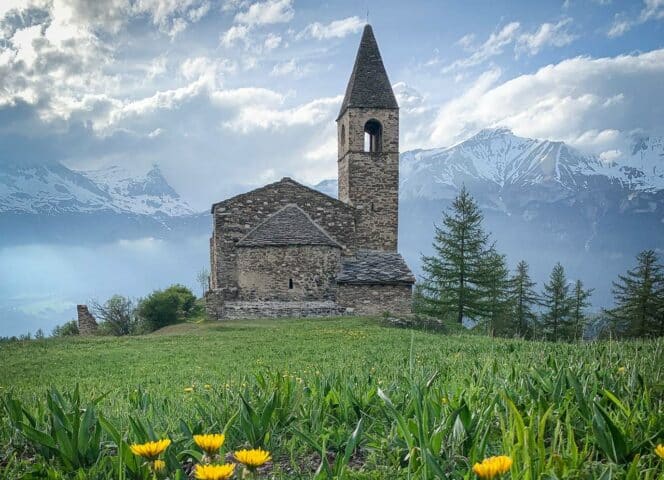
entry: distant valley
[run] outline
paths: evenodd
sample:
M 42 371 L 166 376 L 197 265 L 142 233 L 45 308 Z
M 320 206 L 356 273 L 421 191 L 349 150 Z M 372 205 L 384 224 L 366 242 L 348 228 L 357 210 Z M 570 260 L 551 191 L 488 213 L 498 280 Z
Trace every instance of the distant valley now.
M 631 265 L 637 252 L 648 247 L 664 252 L 664 140 L 643 135 L 634 137 L 632 149 L 623 159 L 607 162 L 562 143 L 518 137 L 507 129 L 486 129 L 452 147 L 404 152 L 401 156 L 400 210 L 400 250 L 417 273 L 421 253 L 429 254 L 435 225 L 440 222 L 441 214 L 464 184 L 483 208 L 486 229 L 490 231 L 498 249 L 507 255 L 510 266 L 525 258 L 531 265 L 533 276 L 541 285 L 557 260 L 564 264 L 570 280 L 580 278 L 595 290 L 592 300 L 596 308 L 611 304 L 611 281 Z M 196 288 L 195 275 L 208 261 L 207 240 L 211 230 L 209 213 L 192 210 L 155 167 L 143 175 L 133 176 L 117 166 L 95 171 L 75 171 L 59 163 L 34 163 L 8 162 L 0 165 L 0 264 L 15 271 L 13 279 L 0 287 L 9 297 L 0 300 L 0 314 L 21 324 L 16 326 L 18 333 L 33 328 L 29 325 L 67 320 L 72 306 L 91 297 L 101 299 L 115 292 L 137 297 L 176 281 Z M 336 197 L 337 179 L 327 179 L 314 187 Z M 27 295 L 25 291 L 34 289 L 35 281 L 44 295 Z

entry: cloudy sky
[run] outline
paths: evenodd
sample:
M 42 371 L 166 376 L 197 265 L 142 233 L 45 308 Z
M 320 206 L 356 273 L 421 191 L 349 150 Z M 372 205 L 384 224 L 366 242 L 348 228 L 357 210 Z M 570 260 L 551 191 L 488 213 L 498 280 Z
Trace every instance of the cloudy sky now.
M 664 113 L 664 1 L 568 0 L 564 2 L 351 0 L 347 1 L 277 0 L 0 0 L 0 161 L 44 162 L 57 160 L 75 169 L 90 169 L 119 164 L 140 173 L 156 162 L 179 193 L 200 209 L 239 190 L 289 176 L 311 183 L 336 175 L 335 120 L 368 12 L 401 107 L 401 150 L 452 145 L 486 126 L 507 126 L 519 135 L 562 140 L 611 160 L 624 155 L 631 131 L 662 133 Z

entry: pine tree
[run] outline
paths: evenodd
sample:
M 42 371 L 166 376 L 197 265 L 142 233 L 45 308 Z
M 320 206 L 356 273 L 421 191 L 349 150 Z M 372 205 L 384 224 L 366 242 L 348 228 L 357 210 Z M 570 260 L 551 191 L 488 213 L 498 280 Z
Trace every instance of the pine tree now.
M 534 289 L 536 283 L 532 281 L 528 271 L 529 267 L 527 263 L 523 260 L 518 263 L 514 276 L 510 279 L 511 295 L 513 309 L 512 320 L 510 326 L 513 333 L 519 336 L 527 338 L 531 338 L 536 320 L 536 315 L 533 310 L 540 300 L 538 295 Z
M 482 262 L 478 287 L 479 298 L 481 299 L 479 316 L 486 327 L 487 331 L 491 336 L 500 335 L 506 335 L 511 334 L 508 321 L 510 311 L 509 280 L 509 273 L 504 255 L 500 254 L 491 248 L 486 254 Z
M 639 253 L 637 257 L 638 265 L 624 275 L 620 275 L 618 282 L 613 282 L 613 289 L 615 308 L 606 311 L 610 319 L 618 329 L 618 334 L 624 334 L 631 337 L 664 336 L 664 267 L 658 263 L 657 254 L 652 250 L 646 250 Z
M 488 237 L 482 227 L 483 216 L 478 206 L 464 186 L 452 204 L 450 211 L 443 213 L 442 227 L 435 226 L 434 255 L 422 257 L 422 266 L 424 277 L 422 292 L 430 313 L 442 318 L 452 318 L 461 324 L 464 318 L 477 319 L 481 311 L 481 300 L 479 296 L 478 287 L 482 274 L 482 263 L 486 254 Z
M 582 280 L 577 280 L 572 291 L 571 302 L 571 316 L 572 338 L 578 340 L 582 338 L 585 326 L 588 321 L 588 317 L 584 311 L 591 305 L 589 299 L 594 289 L 585 289 Z
M 560 263 L 557 263 L 553 269 L 548 283 L 544 285 L 544 290 L 542 294 L 542 304 L 545 308 L 542 318 L 542 325 L 543 333 L 547 339 L 555 341 L 563 339 L 568 339 L 571 337 L 570 326 L 571 303 L 569 295 L 569 286 L 565 274 L 564 269 Z

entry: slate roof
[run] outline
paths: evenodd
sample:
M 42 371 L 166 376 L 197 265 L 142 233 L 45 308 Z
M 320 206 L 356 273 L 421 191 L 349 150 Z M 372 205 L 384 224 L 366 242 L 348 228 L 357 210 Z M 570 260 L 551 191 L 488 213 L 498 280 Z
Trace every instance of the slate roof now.
M 257 193 L 272 189 L 277 189 L 283 186 L 290 185 L 302 190 L 307 191 L 324 198 L 339 207 L 351 210 L 354 208 L 349 205 L 336 198 L 321 192 L 320 191 L 302 184 L 289 177 L 284 177 L 280 180 L 263 186 L 234 196 L 212 204 L 211 213 L 215 214 L 215 208 L 219 206 L 225 206 L 237 201 L 241 201 L 250 197 Z
M 289 204 L 273 214 L 250 231 L 236 244 L 241 247 L 303 245 L 325 245 L 340 248 L 342 247 L 334 240 L 319 226 L 299 207 L 295 204 Z
M 348 107 L 365 107 L 398 109 L 398 105 L 383 63 L 371 26 L 367 24 L 364 29 L 354 66 L 347 87 L 339 115 L 340 118 Z
M 355 256 L 342 259 L 341 271 L 337 279 L 337 283 L 354 284 L 414 284 L 415 278 L 403 258 L 399 253 L 367 250 L 359 250 Z

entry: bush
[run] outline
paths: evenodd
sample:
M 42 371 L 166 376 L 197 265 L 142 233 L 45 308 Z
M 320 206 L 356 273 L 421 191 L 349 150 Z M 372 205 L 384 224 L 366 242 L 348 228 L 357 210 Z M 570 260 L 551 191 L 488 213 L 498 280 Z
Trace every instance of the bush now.
M 196 297 L 187 287 L 180 285 L 174 285 L 164 290 L 157 290 L 141 301 L 137 310 L 138 316 L 146 323 L 146 327 L 150 330 L 154 330 L 186 320 L 195 310 Z
M 53 337 L 62 337 L 79 335 L 78 325 L 76 320 L 73 320 L 57 326 L 53 329 L 52 334 Z
M 102 334 L 121 336 L 136 333 L 137 327 L 137 321 L 134 304 L 131 299 L 118 295 L 114 295 L 102 305 L 95 302 L 92 305 L 92 309 L 96 317 L 100 320 L 99 327 L 99 333 Z

